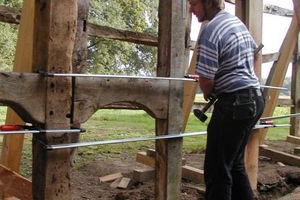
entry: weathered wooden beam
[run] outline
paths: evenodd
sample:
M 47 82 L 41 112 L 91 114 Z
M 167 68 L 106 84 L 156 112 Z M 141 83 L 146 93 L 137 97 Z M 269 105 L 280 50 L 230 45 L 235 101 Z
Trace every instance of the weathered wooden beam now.
M 183 0 L 166 0 L 164 1 L 159 1 L 159 9 L 158 13 L 159 17 L 158 55 L 157 76 L 176 77 L 183 77 L 185 68 L 185 54 L 187 46 L 186 45 L 185 38 L 190 37 L 185 33 L 186 27 L 186 8 Z M 155 199 L 166 200 L 168 199 L 177 200 L 181 199 L 180 193 L 181 189 L 181 170 L 182 148 L 182 139 L 174 139 L 176 140 L 160 141 L 156 141 L 156 166 Z M 182 112 L 183 90 L 183 82 L 171 82 L 170 86 L 168 106 L 168 120 L 156 120 L 156 135 L 175 134 L 179 134 L 182 129 Z
M 4 104 L 10 106 L 15 112 L 19 114 L 22 119 L 26 122 L 33 123 L 43 123 L 45 120 L 45 112 L 42 108 L 46 107 L 44 102 L 46 98 L 45 93 L 46 84 L 45 80 L 37 74 L 21 73 L 14 72 L 8 73 L 1 72 L 0 75 L 0 101 Z
M 70 0 L 66 1 L 56 0 L 35 0 L 34 35 L 33 62 L 33 66 L 35 70 L 42 70 L 49 72 L 72 73 L 72 56 L 76 32 L 77 12 L 77 0 Z M 33 169 L 32 173 L 33 191 L 33 199 L 46 199 L 71 200 L 70 165 L 70 151 L 67 149 L 56 151 L 48 151 L 44 149 L 44 144 L 70 143 L 70 139 L 69 134 L 61 133 L 55 134 L 37 134 L 33 136 Z M 45 129 L 70 129 L 71 105 L 71 79 L 66 77 L 61 78 L 45 78 L 46 82 L 46 88 L 45 92 L 46 96 L 44 111 L 45 117 Z
M 1 5 L 0 6 L 0 20 L 1 22 L 5 22 L 15 24 L 19 24 L 20 22 L 20 20 L 21 16 L 20 11 L 17 10 L 17 9 Z
M 282 8 L 278 6 L 269 4 L 265 4 L 264 7 L 264 8 L 263 12 L 267 14 L 277 15 L 287 17 L 292 17 L 294 13 L 293 10 L 285 9 L 287 8 Z
M 3 192 L 7 193 L 16 197 L 19 199 L 26 200 L 31 200 L 32 198 L 32 185 L 31 181 L 21 176 L 17 173 L 13 171 L 2 165 L 0 165 L 0 191 Z
M 13 71 L 18 72 L 31 72 L 32 68 L 32 62 L 33 40 L 33 26 L 34 4 L 34 0 L 28 0 L 24 1 L 22 11 L 22 17 L 18 33 L 18 38 L 17 42 L 14 62 Z M 20 172 L 20 167 L 24 137 L 24 135 L 4 135 L 3 140 L 1 155 L 1 163 L 16 172 Z M 7 108 L 5 124 L 17 124 L 21 125 L 25 123 L 11 108 Z M 4 19 L 11 22 L 12 18 L 19 20 L 21 17 L 12 11 L 5 19 L 4 15 Z M 6 82 L 0 87 L 7 87 Z M 18 89 L 7 92 L 13 92 L 18 91 Z M 0 6 L 0 10 L 2 10 L 4 6 Z M 5 198 L 10 197 L 5 194 L 4 195 Z M 26 91 L 30 94 L 32 91 Z M 0 13 L 0 18 L 3 17 Z M 12 83 L 8 85 L 12 86 Z M 21 95 L 20 98 L 24 98 Z
M 167 110 L 169 90 L 169 86 L 170 82 L 166 80 L 154 80 L 136 79 L 108 78 L 104 79 L 96 78 L 89 78 L 83 77 L 81 78 L 76 78 L 76 82 L 74 102 L 74 123 L 83 123 L 93 114 L 99 109 L 113 104 L 114 103 L 126 102 L 139 107 L 143 109 L 152 116 L 159 119 L 167 119 Z
M 122 30 L 117 29 L 106 26 L 103 26 L 91 23 L 88 23 L 88 35 L 102 38 L 113 39 L 123 41 L 130 42 L 138 44 L 143 44 L 153 46 L 157 46 L 158 42 L 157 40 L 157 36 L 155 36 L 148 34 L 130 31 Z

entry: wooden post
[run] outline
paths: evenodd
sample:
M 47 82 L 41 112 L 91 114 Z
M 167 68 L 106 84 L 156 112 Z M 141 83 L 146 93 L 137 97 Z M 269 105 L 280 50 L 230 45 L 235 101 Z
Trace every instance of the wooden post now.
M 253 1 L 248 0 L 244 1 L 238 0 L 236 2 L 236 13 L 239 18 L 245 23 L 249 30 L 252 36 L 258 45 L 262 42 L 262 28 L 263 6 L 263 2 L 260 0 L 251 0 Z M 245 160 L 246 167 L 250 183 L 253 190 L 256 190 L 257 186 L 258 163 L 259 149 L 259 138 L 258 133 L 260 131 L 254 130 L 251 135 L 248 142 L 246 151 Z M 258 78 L 261 79 L 261 73 L 262 55 L 261 53 L 256 56 L 254 66 L 255 72 Z
M 291 107 L 291 113 L 299 113 L 300 111 L 300 54 L 299 56 L 300 50 L 300 36 L 298 33 L 298 38 L 297 47 L 295 53 L 292 71 L 292 79 L 291 90 L 291 94 L 292 104 L 295 105 Z M 300 136 L 300 132 L 299 128 L 300 124 L 300 120 L 299 117 L 297 118 L 291 118 L 290 123 L 291 121 L 290 135 L 297 136 L 299 137 Z
M 183 0 L 164 0 L 159 2 L 159 35 L 157 76 L 183 77 L 184 72 L 185 33 L 185 9 Z M 173 139 L 175 140 L 156 141 L 156 169 L 155 192 L 155 199 L 160 200 L 177 200 L 181 199 L 181 177 L 182 143 L 182 139 Z M 156 135 L 175 134 L 179 134 L 182 130 L 182 112 L 183 82 L 170 81 L 169 95 L 168 118 L 167 120 L 156 120 Z
M 33 54 L 33 67 L 37 70 L 41 70 L 64 73 L 70 73 L 72 70 L 72 56 L 75 38 L 77 15 L 77 0 L 35 0 L 35 7 L 34 43 Z M 62 133 L 56 134 L 36 134 L 33 138 L 33 173 L 32 177 L 33 185 L 33 199 L 59 199 L 64 200 L 71 199 L 70 176 L 70 154 L 69 150 L 50 151 L 45 150 L 44 145 L 47 144 L 68 143 L 70 140 L 68 134 Z M 48 78 L 46 86 L 45 127 L 47 129 L 70 129 L 71 87 L 71 82 L 70 78 L 65 78 L 59 77 L 57 78 Z
M 32 72 L 32 59 L 33 37 L 33 28 L 34 6 L 34 0 L 28 0 L 24 1 L 18 35 L 13 71 L 18 72 Z M 3 144 L 1 154 L 1 163 L 10 169 L 16 172 L 19 172 L 23 145 L 24 135 L 5 135 L 3 138 Z M 8 108 L 6 116 L 6 124 L 24 124 L 23 120 L 10 108 Z M 10 195 L 6 195 L 7 197 Z
M 87 24 L 88 18 L 89 4 L 89 0 L 77 0 L 78 13 L 77 20 L 77 28 L 75 42 L 72 59 L 72 72 L 75 73 L 85 73 L 86 71 L 87 57 L 87 50 L 88 37 Z M 71 135 L 71 142 L 74 143 L 79 142 L 80 137 L 80 133 L 75 133 Z M 73 166 L 74 161 L 75 163 L 76 148 L 72 148 L 70 153 L 71 155 L 71 166 Z M 73 124 L 73 120 L 71 123 L 77 127 L 79 128 L 81 124 Z M 75 82 L 75 79 L 73 79 L 73 82 Z

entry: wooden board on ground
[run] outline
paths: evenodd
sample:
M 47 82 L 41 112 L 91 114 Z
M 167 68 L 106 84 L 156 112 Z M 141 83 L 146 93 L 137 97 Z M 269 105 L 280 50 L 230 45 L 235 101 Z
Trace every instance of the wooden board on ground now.
M 16 197 L 23 200 L 31 200 L 32 198 L 32 185 L 31 181 L 21 176 L 17 173 L 9 169 L 2 165 L 0 165 L 0 191 L 3 192 L 7 193 Z
M 129 186 L 131 179 L 129 178 L 123 177 L 117 187 L 117 188 L 121 189 L 125 189 Z
M 110 174 L 105 176 L 99 177 L 99 179 L 100 183 L 105 182 L 113 181 L 119 178 L 123 177 L 124 176 L 120 173 L 113 173 L 115 174 Z
M 154 179 L 155 177 L 155 169 L 148 167 L 146 168 L 144 168 L 134 169 L 133 174 L 133 179 L 134 181 L 143 182 L 149 181 Z
M 294 144 L 300 145 L 300 137 L 292 136 L 293 135 L 288 135 L 286 141 Z
M 182 178 L 189 180 L 195 183 L 202 184 L 204 184 L 204 171 L 200 169 L 197 169 L 197 168 L 185 165 L 186 166 L 182 166 Z
M 122 177 L 119 178 L 113 181 L 110 185 L 111 188 L 117 188 L 122 178 Z
M 271 158 L 272 160 L 281 162 L 287 164 L 295 166 L 300 166 L 300 157 L 298 156 L 293 155 L 288 153 L 282 152 L 272 149 L 269 148 L 262 145 L 261 144 L 259 151 L 259 155 Z

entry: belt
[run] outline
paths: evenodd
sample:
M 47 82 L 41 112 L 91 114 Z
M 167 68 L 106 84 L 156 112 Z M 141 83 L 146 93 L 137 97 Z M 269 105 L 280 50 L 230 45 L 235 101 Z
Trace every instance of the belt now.
M 251 94 L 255 96 L 262 96 L 262 93 L 260 89 L 256 88 L 248 88 L 244 89 L 228 93 L 223 93 L 219 95 L 218 96 L 219 99 L 230 97 L 233 97 L 237 95 L 250 94 L 251 96 Z

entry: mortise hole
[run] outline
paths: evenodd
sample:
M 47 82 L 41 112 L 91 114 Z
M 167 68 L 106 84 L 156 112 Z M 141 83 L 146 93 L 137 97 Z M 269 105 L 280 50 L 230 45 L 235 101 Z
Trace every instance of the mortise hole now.
M 54 88 L 54 84 L 55 83 L 51 82 L 50 87 L 52 90 Z
M 49 114 L 52 115 L 55 113 L 52 111 L 50 111 Z

